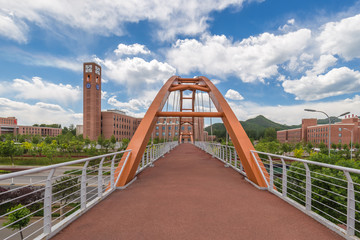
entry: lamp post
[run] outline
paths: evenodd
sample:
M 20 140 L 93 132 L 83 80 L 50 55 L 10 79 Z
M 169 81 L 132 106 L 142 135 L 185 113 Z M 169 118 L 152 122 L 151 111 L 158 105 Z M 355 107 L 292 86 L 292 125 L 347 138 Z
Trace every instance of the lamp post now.
M 328 114 L 322 111 L 311 109 L 304 109 L 304 111 L 313 112 L 318 112 L 322 113 L 326 115 L 329 121 L 329 126 L 328 141 L 328 156 L 330 157 L 331 140 L 331 120 Z M 345 112 L 347 113 L 344 113 L 338 116 L 340 117 L 345 115 L 349 113 L 350 112 Z
M 348 131 L 351 132 L 350 147 L 350 160 L 352 160 L 352 149 L 353 135 L 353 130 L 350 130 L 346 128 L 343 128 L 343 129 Z

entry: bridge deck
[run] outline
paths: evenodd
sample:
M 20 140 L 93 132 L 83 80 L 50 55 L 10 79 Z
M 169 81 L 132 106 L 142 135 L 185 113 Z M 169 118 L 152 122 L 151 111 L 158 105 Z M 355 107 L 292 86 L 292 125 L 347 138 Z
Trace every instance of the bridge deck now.
M 176 148 L 164 158 L 157 161 L 154 168 L 150 168 L 138 175 L 138 179 L 127 189 L 116 191 L 107 198 L 59 233 L 53 239 L 215 239 L 343 239 L 319 223 L 277 197 L 266 191 L 258 190 L 246 181 L 241 175 L 229 168 L 225 168 L 222 163 L 190 144 L 182 144 Z

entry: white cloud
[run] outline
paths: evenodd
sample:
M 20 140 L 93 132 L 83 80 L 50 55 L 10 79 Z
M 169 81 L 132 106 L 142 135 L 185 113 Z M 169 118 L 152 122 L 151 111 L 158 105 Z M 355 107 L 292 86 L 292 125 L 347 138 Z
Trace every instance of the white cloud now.
M 229 89 L 225 95 L 225 97 L 231 100 L 242 100 L 244 99 L 242 95 L 239 92 L 232 89 Z
M 149 90 L 143 93 L 144 94 L 136 98 L 132 98 L 128 100 L 130 101 L 124 102 L 117 100 L 117 96 L 113 96 L 108 99 L 107 103 L 123 111 L 132 116 L 141 117 L 142 117 L 149 107 L 154 99 L 158 92 L 158 90 Z
M 349 111 L 354 114 L 359 115 L 360 103 L 360 95 L 356 95 L 352 98 L 328 102 L 318 102 L 298 104 L 294 105 L 274 106 L 259 105 L 259 104 L 252 102 L 240 101 L 242 102 L 234 102 L 230 101 L 229 103 L 232 109 L 239 120 L 246 120 L 255 117 L 259 115 L 263 115 L 273 121 L 280 123 L 291 125 L 296 125 L 301 124 L 301 118 L 325 118 L 325 115 L 318 113 L 313 113 L 305 112 L 304 109 L 308 108 L 320 110 L 326 112 L 330 116 L 337 116 L 345 112 Z
M 119 44 L 117 48 L 117 49 L 114 50 L 114 53 L 119 56 L 124 55 L 129 55 L 146 54 L 150 54 L 151 52 L 143 45 L 136 43 L 131 45 Z
M 27 41 L 28 26 L 21 20 L 20 19 L 16 19 L 11 12 L 7 12 L 0 9 L 0 36 L 3 36 L 9 39 L 14 40 L 20 43 L 26 43 Z
M 234 75 L 240 78 L 244 82 L 264 81 L 264 79 L 276 76 L 278 73 L 278 65 L 290 60 L 294 56 L 300 55 L 307 46 L 311 37 L 311 31 L 307 29 L 300 29 L 300 30 L 282 35 L 276 35 L 268 33 L 264 33 L 256 37 L 252 37 L 245 39 L 240 42 L 233 42 L 224 35 L 204 36 L 199 40 L 192 39 L 178 40 L 167 53 L 168 62 L 176 68 L 180 74 L 188 74 L 193 71 L 198 71 L 206 74 L 218 76 L 225 76 Z
M 316 75 L 324 73 L 328 68 L 336 64 L 337 60 L 333 55 L 321 55 L 318 61 L 313 64 L 313 69 L 306 72 L 307 75 Z
M 344 59 L 348 61 L 354 58 L 360 58 L 360 47 L 359 49 L 360 41 L 360 14 L 349 18 L 345 18 L 338 22 L 330 22 L 324 25 L 321 33 L 316 39 L 320 45 L 321 52 L 326 54 L 328 53 L 333 54 L 337 54 L 344 58 Z
M 14 101 L 9 99 L 4 98 L 0 98 L 0 111 L 3 117 L 9 116 L 13 116 L 17 118 L 19 125 L 31 125 L 37 123 L 41 123 L 50 124 L 55 123 L 62 124 L 62 126 L 67 126 L 71 124 L 82 124 L 82 113 L 75 113 L 70 110 L 66 110 L 58 105 L 39 102 L 34 105 L 18 101 Z
M 121 35 L 126 34 L 125 23 L 136 23 L 140 21 L 148 21 L 158 24 L 157 34 L 160 39 L 173 39 L 177 34 L 191 35 L 195 35 L 205 31 L 208 28 L 209 14 L 214 11 L 221 11 L 229 7 L 236 9 L 240 9 L 245 0 L 196 0 L 189 2 L 178 0 L 171 1 L 163 0 L 106 1 L 87 0 L 71 1 L 68 0 L 64 1 L 59 0 L 45 1 L 12 1 L 0 0 L 1 7 L 11 12 L 20 21 L 33 23 L 41 27 L 50 29 L 56 27 L 60 27 L 64 26 L 82 30 L 90 33 L 102 35 Z M 18 29 L 19 33 L 15 36 L 18 42 L 28 33 L 15 22 L 10 22 L 6 24 L 7 28 Z M 11 37 L 11 33 L 7 32 L 7 37 Z M 16 27 L 10 27 L 15 25 L 16 23 Z
M 77 102 L 81 96 L 81 91 L 79 87 L 74 87 L 68 84 L 57 84 L 44 81 L 38 77 L 33 77 L 31 81 L 20 79 L 14 79 L 12 83 L 8 84 L 2 84 L 5 88 L 4 92 L 11 93 L 11 92 L 15 93 L 16 98 L 21 99 L 33 99 L 43 101 L 49 101 L 66 104 Z
M 116 59 L 112 59 L 108 58 L 104 60 L 98 59 L 96 60 L 101 63 L 104 70 L 103 71 L 106 78 L 112 81 L 126 86 L 128 92 L 140 94 L 148 88 L 152 89 L 155 85 L 157 87 L 162 85 L 165 81 L 175 74 L 175 69 L 167 63 L 160 62 L 154 59 L 149 62 L 141 58 L 135 57 L 134 58 Z
M 15 47 L 8 48 L 0 47 L 0 54 L 5 58 L 12 61 L 19 62 L 25 65 L 36 66 L 52 67 L 54 68 L 70 70 L 76 72 L 82 72 L 82 63 L 89 57 L 81 57 L 77 58 L 67 57 L 55 56 L 47 54 L 42 54 L 34 52 L 27 52 Z
M 291 27 L 295 24 L 295 19 L 290 19 L 286 22 L 288 23 L 278 28 L 279 30 L 284 32 L 289 31 Z
M 101 99 L 103 100 L 109 97 L 108 96 L 108 95 L 106 91 L 101 90 Z
M 334 68 L 327 73 L 323 75 L 307 75 L 297 80 L 287 80 L 283 82 L 283 85 L 285 92 L 291 93 L 296 95 L 296 99 L 301 100 L 316 100 L 332 96 L 336 96 L 344 94 L 357 92 L 360 87 L 360 72 L 352 70 L 346 67 L 342 67 L 340 68 Z

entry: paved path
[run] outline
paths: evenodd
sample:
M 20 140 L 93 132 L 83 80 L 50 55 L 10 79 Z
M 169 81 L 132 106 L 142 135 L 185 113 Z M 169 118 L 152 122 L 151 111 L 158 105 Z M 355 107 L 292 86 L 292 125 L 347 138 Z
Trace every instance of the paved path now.
M 64 239 L 177 239 L 275 239 L 319 239 L 343 239 L 336 234 L 303 213 L 267 191 L 258 190 L 246 181 L 240 174 L 229 168 L 225 168 L 222 163 L 191 144 L 183 144 L 175 148 L 172 152 L 156 162 L 154 168 L 149 168 L 138 175 L 138 179 L 127 189 L 116 191 L 53 238 L 57 240 Z

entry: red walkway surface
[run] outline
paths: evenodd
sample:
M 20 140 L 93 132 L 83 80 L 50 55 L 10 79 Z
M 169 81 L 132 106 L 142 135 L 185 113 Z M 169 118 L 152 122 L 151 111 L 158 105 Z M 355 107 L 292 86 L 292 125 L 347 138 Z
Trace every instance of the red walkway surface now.
M 138 175 L 138 179 L 126 189 L 116 191 L 58 234 L 52 239 L 195 239 L 305 239 L 342 239 L 340 236 L 267 191 L 258 190 L 245 180 L 240 174 L 229 168 L 225 168 L 222 163 L 191 144 L 182 144 L 161 159 L 155 162 L 155 167 L 147 169 Z

